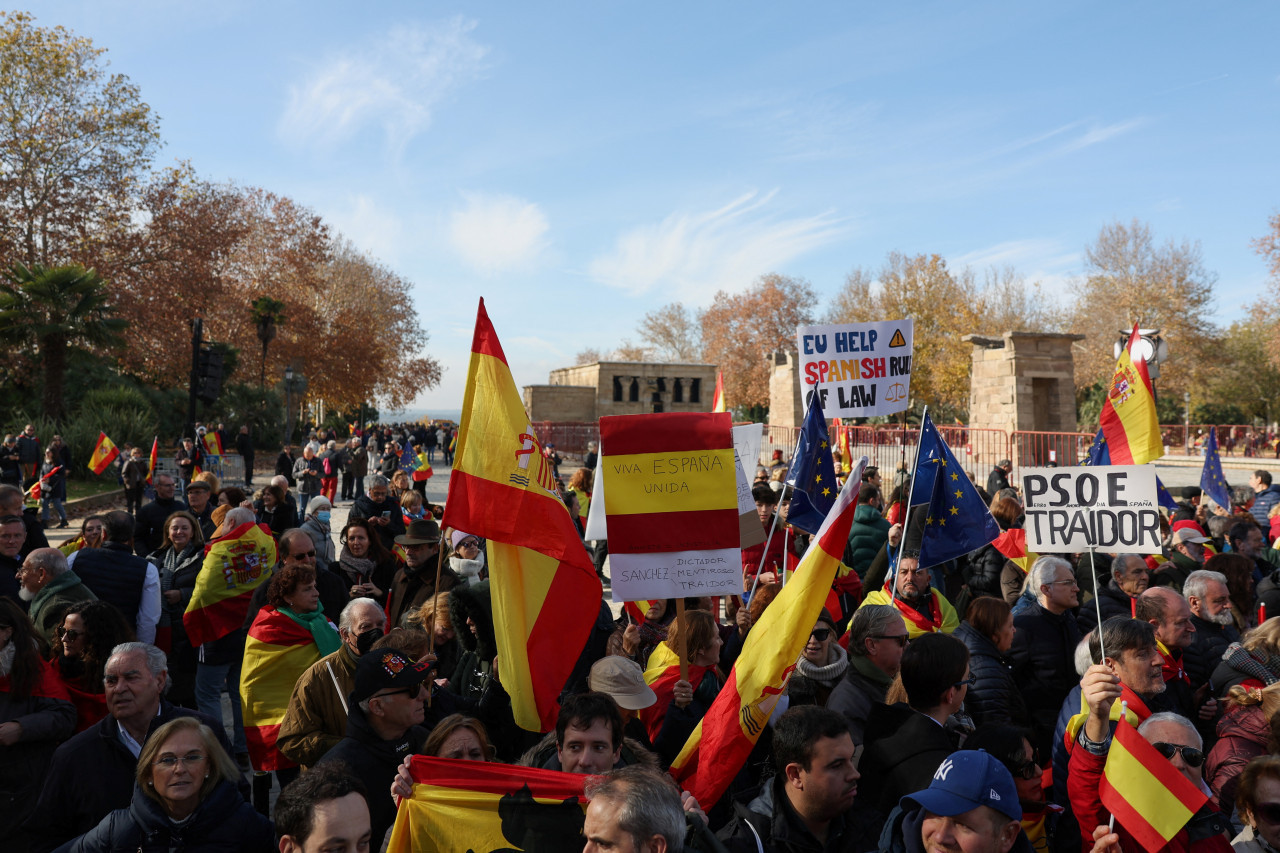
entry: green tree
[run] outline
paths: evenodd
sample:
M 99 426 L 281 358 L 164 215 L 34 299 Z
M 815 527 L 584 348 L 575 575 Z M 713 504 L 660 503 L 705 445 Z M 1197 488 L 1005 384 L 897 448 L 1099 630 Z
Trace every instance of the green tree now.
M 63 28 L 42 28 L 27 13 L 0 13 L 0 259 L 51 266 L 90 259 L 105 262 L 114 235 L 128 229 L 136 190 L 160 142 L 156 117 L 126 76 L 106 72 L 105 50 Z
M 127 321 L 115 316 L 115 308 L 108 303 L 106 284 L 96 272 L 77 265 L 47 268 L 39 264 L 28 266 L 16 263 L 6 274 L 7 281 L 0 288 L 0 340 L 25 348 L 37 355 L 43 370 L 44 386 L 43 412 L 46 417 L 57 420 L 64 415 L 63 392 L 69 347 L 108 348 L 122 343 L 121 334 L 128 325 Z

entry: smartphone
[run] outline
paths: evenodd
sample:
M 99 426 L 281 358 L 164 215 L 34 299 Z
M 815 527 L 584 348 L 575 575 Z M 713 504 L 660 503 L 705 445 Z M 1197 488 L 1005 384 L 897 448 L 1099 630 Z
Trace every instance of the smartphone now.
M 388 510 L 389 511 L 383 511 L 380 516 L 384 519 L 389 519 L 391 514 L 392 513 Z

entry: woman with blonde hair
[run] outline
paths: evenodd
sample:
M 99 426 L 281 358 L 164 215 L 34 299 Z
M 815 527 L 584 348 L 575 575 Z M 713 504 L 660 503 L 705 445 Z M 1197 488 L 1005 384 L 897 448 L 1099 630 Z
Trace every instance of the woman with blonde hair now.
M 494 761 L 494 751 L 484 726 L 479 720 L 459 714 L 452 714 L 443 719 L 433 727 L 422 748 L 422 755 L 460 760 L 483 761 Z
M 1226 710 L 1217 727 L 1218 739 L 1208 754 L 1204 776 L 1205 781 L 1213 792 L 1220 809 L 1228 818 L 1236 803 L 1239 778 L 1246 765 L 1254 758 L 1267 753 L 1280 751 L 1280 745 L 1275 728 L 1280 707 L 1280 682 L 1264 687 L 1238 685 L 1231 687 L 1225 700 Z
M 1225 696 L 1233 686 L 1240 685 L 1262 687 L 1280 681 L 1280 615 L 1269 619 L 1247 633 L 1241 642 L 1230 644 L 1210 679 L 1213 695 Z
M 406 615 L 405 620 L 407 627 L 419 629 L 430 635 L 434 635 L 434 653 L 436 657 L 437 677 L 449 679 L 453 676 L 463 653 L 457 638 L 449 610 L 450 591 L 445 591 L 437 594 Z

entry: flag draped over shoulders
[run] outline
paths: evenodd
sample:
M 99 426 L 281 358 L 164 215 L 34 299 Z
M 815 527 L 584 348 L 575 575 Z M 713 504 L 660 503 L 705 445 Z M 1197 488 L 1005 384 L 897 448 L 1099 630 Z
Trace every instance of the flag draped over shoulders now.
M 183 616 L 183 623 L 191 644 L 196 646 L 222 638 L 243 625 L 254 590 L 271 578 L 277 558 L 276 544 L 266 526 L 246 523 L 206 545 L 204 562 L 197 578 L 190 602 Z
M 581 849 L 586 800 L 583 794 L 585 776 L 557 771 L 487 762 L 475 762 L 413 755 L 409 769 L 414 782 L 412 795 L 401 802 L 387 848 L 390 853 L 471 853 L 475 851 L 568 851 Z
M 848 540 L 866 458 L 860 458 L 796 572 L 752 628 L 725 685 L 672 764 L 671 774 L 702 803 L 716 803 L 742 766 L 759 737 L 786 685 L 827 597 Z
M 559 696 L 599 614 L 603 589 L 569 512 L 557 490 L 553 473 L 527 415 L 494 328 L 480 300 L 454 461 L 442 525 L 486 538 L 496 637 L 500 661 L 499 678 L 511 698 L 516 724 L 530 731 L 548 731 L 555 726 Z
M 261 609 L 249 630 L 245 645 L 240 686 L 245 734 L 254 768 L 258 770 L 273 770 L 297 766 L 276 748 L 276 741 L 294 685 L 306 670 L 322 656 L 311 631 L 269 604 Z
M 643 675 L 645 681 L 657 696 L 657 700 L 650 706 L 639 711 L 640 718 L 645 727 L 651 742 L 657 739 L 673 696 L 675 684 L 680 680 L 680 663 L 678 654 L 664 641 L 657 645 L 650 657 Z M 698 688 L 702 680 L 714 667 L 698 666 L 690 664 L 688 668 L 688 680 L 694 690 Z

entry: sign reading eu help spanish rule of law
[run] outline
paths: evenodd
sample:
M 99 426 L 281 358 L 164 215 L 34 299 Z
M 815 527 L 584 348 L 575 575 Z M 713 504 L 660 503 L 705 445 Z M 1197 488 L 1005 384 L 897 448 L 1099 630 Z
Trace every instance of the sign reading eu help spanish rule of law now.
M 1143 553 L 1161 553 L 1160 520 L 1155 471 L 1150 465 L 1136 466 L 1092 466 L 1024 469 L 1022 475 L 1025 509 L 1026 549 L 1039 553 L 1080 553 L 1092 548 L 1110 552 Z
M 866 417 L 891 414 L 907 410 L 913 354 L 913 320 L 906 320 L 848 324 L 801 326 L 797 328 L 797 345 L 801 363 L 801 381 L 804 406 L 808 408 L 812 394 L 819 393 L 824 414 L 829 417 Z
M 613 601 L 741 593 L 741 562 L 737 481 L 731 418 L 727 413 L 663 413 L 642 415 L 607 416 L 600 419 L 600 464 L 608 484 L 603 500 L 607 524 Z

